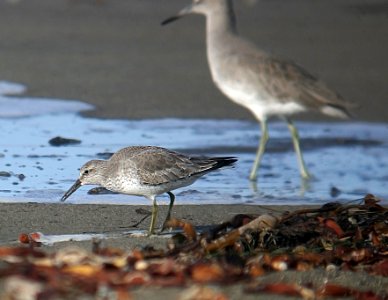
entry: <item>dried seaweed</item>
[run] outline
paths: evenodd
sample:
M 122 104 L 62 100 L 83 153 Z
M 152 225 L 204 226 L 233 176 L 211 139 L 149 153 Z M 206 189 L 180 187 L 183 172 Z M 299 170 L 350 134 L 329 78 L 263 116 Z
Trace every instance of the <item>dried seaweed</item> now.
M 366 272 L 372 275 L 388 277 L 388 210 L 378 204 L 379 200 L 372 195 L 367 195 L 359 204 L 328 203 L 317 209 L 298 210 L 278 216 L 267 214 L 258 216 L 238 215 L 229 221 L 215 226 L 199 234 L 192 224 L 179 220 L 173 219 L 169 221 L 168 226 L 182 229 L 182 233 L 176 234 L 169 240 L 165 249 L 155 249 L 151 247 L 128 250 L 101 247 L 100 242 L 94 241 L 92 252 L 77 248 L 66 248 L 50 254 L 39 249 L 38 234 L 21 234 L 18 239 L 27 246 L 15 247 L 0 247 L 0 277 L 4 282 L 2 298 L 13 299 L 12 293 L 23 291 L 34 296 L 30 299 L 75 298 L 84 293 L 102 298 L 112 294 L 114 299 L 131 299 L 131 288 L 138 286 L 184 286 L 194 283 L 206 284 L 211 283 L 226 284 L 240 282 L 245 284 L 247 293 L 274 293 L 280 295 L 300 296 L 306 299 L 316 299 L 328 297 L 352 297 L 358 299 L 388 299 L 388 292 L 377 294 L 326 282 L 318 286 L 310 284 L 276 282 L 264 284 L 256 280 L 265 274 L 289 270 L 306 271 L 318 268 L 358 271 Z M 190 290 L 193 295 L 198 295 L 228 299 L 225 295 L 206 290 Z

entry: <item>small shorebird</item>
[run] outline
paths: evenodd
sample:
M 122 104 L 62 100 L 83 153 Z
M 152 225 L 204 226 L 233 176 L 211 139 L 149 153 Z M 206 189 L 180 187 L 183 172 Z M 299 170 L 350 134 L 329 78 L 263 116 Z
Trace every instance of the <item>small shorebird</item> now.
M 188 14 L 194 13 L 206 15 L 206 33 L 207 56 L 213 81 L 222 92 L 234 102 L 250 110 L 259 122 L 261 126 L 261 137 L 253 166 L 250 175 L 250 180 L 256 180 L 258 170 L 268 139 L 267 119 L 273 116 L 281 117 L 287 122 L 292 138 L 299 165 L 301 176 L 306 179 L 310 177 L 305 164 L 300 147 L 298 132 L 289 116 L 308 111 L 316 111 L 333 117 L 348 118 L 350 104 L 344 101 L 340 95 L 331 90 L 322 82 L 294 63 L 283 60 L 268 54 L 242 38 L 237 33 L 232 0 L 194 0 L 192 4 L 181 10 L 178 14 L 163 21 L 162 26 Z
M 172 207 L 174 203 L 175 197 L 171 191 L 178 188 L 190 185 L 195 182 L 198 178 L 210 172 L 223 167 L 231 165 L 238 160 L 232 157 L 190 157 L 164 148 L 153 146 L 134 146 L 121 149 L 117 152 L 108 160 L 92 160 L 88 162 L 81 167 L 79 179 L 74 184 L 62 197 L 60 201 L 64 201 L 82 185 L 99 185 L 111 191 L 125 194 L 143 196 L 149 199 L 153 202 L 152 216 L 149 230 L 149 234 L 153 234 L 157 213 L 157 207 L 156 196 L 164 193 L 168 193 L 170 200 L 168 212 L 163 228 L 170 217 Z

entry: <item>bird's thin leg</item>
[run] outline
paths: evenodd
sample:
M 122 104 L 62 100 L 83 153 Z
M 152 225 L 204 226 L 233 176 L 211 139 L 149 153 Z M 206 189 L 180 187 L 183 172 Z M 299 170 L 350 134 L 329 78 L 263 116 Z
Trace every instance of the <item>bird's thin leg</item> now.
M 263 155 L 264 154 L 266 145 L 269 138 L 267 124 L 266 120 L 262 120 L 260 121 L 261 131 L 261 136 L 258 148 L 255 159 L 249 178 L 252 181 L 256 180 L 257 176 L 257 172 Z
M 168 212 L 165 220 L 162 227 L 161 231 L 162 231 L 166 229 L 166 225 L 169 220 L 170 220 L 171 216 L 171 211 L 173 207 L 175 199 L 175 195 L 172 193 L 171 192 L 167 192 L 170 198 L 170 200 Z
M 152 235 L 154 233 L 154 229 L 157 215 L 158 209 L 157 201 L 156 201 L 155 197 L 152 197 L 153 204 L 152 211 L 151 222 L 148 235 Z
M 311 178 L 311 177 L 308 171 L 303 158 L 299 142 L 299 136 L 297 128 L 296 128 L 291 120 L 287 119 L 288 127 L 291 133 L 293 143 L 295 151 L 297 155 L 299 167 L 302 178 L 307 179 Z

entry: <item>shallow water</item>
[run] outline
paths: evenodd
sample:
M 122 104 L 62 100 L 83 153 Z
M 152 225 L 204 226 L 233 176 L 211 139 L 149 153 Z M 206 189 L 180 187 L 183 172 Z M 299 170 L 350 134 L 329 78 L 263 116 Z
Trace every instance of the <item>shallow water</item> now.
M 388 200 L 388 124 L 377 124 L 353 122 L 341 123 L 296 123 L 299 129 L 306 162 L 315 179 L 304 183 L 300 178 L 295 154 L 293 150 L 288 130 L 284 123 L 270 123 L 270 142 L 260 170 L 259 179 L 255 187 L 247 179 L 255 153 L 259 135 L 258 125 L 254 122 L 231 120 L 210 120 L 164 119 L 135 121 L 121 120 L 104 120 L 80 117 L 77 112 L 93 108 L 87 104 L 75 101 L 46 99 L 33 99 L 5 95 L 22 93 L 26 90 L 22 85 L 0 82 L 0 125 L 2 136 L 0 143 L 0 202 L 56 202 L 77 178 L 79 167 L 90 159 L 106 158 L 107 154 L 129 145 L 156 145 L 192 154 L 237 156 L 239 160 L 236 166 L 207 175 L 188 187 L 176 190 L 177 204 L 228 203 L 277 204 L 321 204 L 332 200 L 347 201 L 361 198 L 368 192 Z M 93 186 L 86 186 L 81 188 L 65 202 L 72 203 L 150 204 L 146 198 L 124 195 L 88 195 L 87 191 Z M 82 140 L 81 144 L 57 147 L 49 145 L 48 140 L 57 136 Z M 161 196 L 161 203 L 168 200 Z

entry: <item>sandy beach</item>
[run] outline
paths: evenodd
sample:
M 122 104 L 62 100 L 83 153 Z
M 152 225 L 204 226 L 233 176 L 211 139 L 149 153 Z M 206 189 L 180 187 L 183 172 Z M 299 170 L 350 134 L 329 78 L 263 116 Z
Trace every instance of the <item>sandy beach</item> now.
M 96 105 L 96 110 L 85 113 L 87 117 L 134 119 L 175 117 L 180 118 L 253 119 L 249 112 L 231 103 L 219 92 L 211 81 L 205 54 L 204 18 L 193 15 L 163 28 L 159 23 L 182 8 L 185 2 L 180 0 L 135 0 L 131 1 L 109 0 L 102 1 L 86 0 L 25 0 L 15 2 L 0 0 L 0 79 L 26 84 L 29 96 L 79 100 Z M 253 5 L 248 0 L 235 3 L 240 33 L 269 51 L 294 61 L 325 81 L 347 99 L 361 107 L 354 112 L 358 121 L 386 122 L 388 118 L 386 103 L 388 92 L 388 59 L 388 4 L 383 1 L 348 1 L 344 0 L 294 1 L 259 1 Z M 137 206 L 88 205 L 24 204 L 0 203 L 0 238 L 3 245 L 15 245 L 19 233 L 39 231 L 49 234 L 103 233 L 127 230 L 129 225 L 139 220 L 140 216 L 136 212 Z M 273 208 L 241 205 L 191 206 L 180 205 L 174 208 L 174 216 L 188 220 L 197 225 L 208 225 L 224 221 L 239 213 L 261 213 Z M 107 245 L 124 248 L 148 244 L 164 247 L 166 238 L 116 238 L 104 240 Z M 46 248 L 51 251 L 71 244 L 90 249 L 91 242 L 63 242 Z M 237 288 L 227 293 L 236 299 L 242 296 Z M 142 291 L 139 295 L 157 298 L 157 293 Z M 301 118 L 311 120 L 321 120 L 323 116 L 309 115 Z M 280 211 L 296 209 L 288 206 L 275 208 Z M 140 229 L 146 229 L 149 223 L 148 219 L 140 225 Z M 174 295 L 179 291 L 173 290 L 169 296 Z M 161 207 L 162 214 L 167 207 Z

